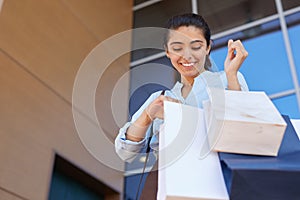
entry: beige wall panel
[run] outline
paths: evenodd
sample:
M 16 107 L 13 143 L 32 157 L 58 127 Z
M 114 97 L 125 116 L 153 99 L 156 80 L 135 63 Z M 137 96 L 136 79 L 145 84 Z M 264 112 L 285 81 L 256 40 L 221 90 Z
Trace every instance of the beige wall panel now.
M 84 58 L 94 46 L 98 45 L 98 40 L 88 32 L 86 28 L 60 0 L 26 0 L 22 1 L 18 0 L 8 0 L 3 6 L 0 19 L 0 47 L 29 70 L 62 95 L 69 100 L 71 99 L 72 88 L 75 75 L 77 70 Z
M 6 200 L 24 200 L 21 198 L 17 197 L 17 196 L 7 192 L 0 189 L 0 199 L 3 200 L 1 199 Z
M 74 78 L 81 63 L 90 50 L 98 44 L 98 40 L 91 34 L 90 29 L 97 35 L 101 35 L 101 38 L 105 38 L 110 35 L 129 28 L 131 23 L 131 1 L 127 0 L 102 1 L 94 0 L 83 1 L 75 0 L 62 1 L 58 0 L 28 0 L 24 1 L 12 0 L 6 3 L 0 19 L 0 47 L 28 70 L 65 98 L 70 102 L 72 93 Z M 119 73 L 120 70 L 125 71 L 129 69 L 129 56 L 122 60 L 122 65 L 116 65 L 113 70 L 117 72 L 109 75 L 108 79 L 114 79 L 117 77 L 112 77 Z M 104 123 L 113 135 L 116 131 L 116 126 L 107 126 L 114 123 L 108 120 L 112 118 L 106 118 Z M 119 112 L 122 119 L 127 119 L 127 110 L 121 109 Z M 128 99 L 125 93 L 122 103 L 128 104 Z M 130 39 L 125 41 L 126 45 L 130 45 Z M 110 101 L 110 96 L 107 97 L 106 101 Z M 109 87 L 104 90 L 108 91 L 112 88 Z M 130 91 L 128 87 L 124 92 Z
M 108 36 L 130 28 L 132 16 L 130 5 L 132 1 L 116 0 L 112 1 L 108 0 L 102 1 L 95 0 L 83 1 L 79 0 L 75 1 L 71 0 L 65 2 L 61 0 L 29 0 L 23 1 L 15 0 L 11 0 L 4 4 L 0 19 L 0 47 L 29 70 L 64 97 L 71 102 L 72 89 L 75 76 L 80 65 L 89 52 L 100 42 L 95 35 L 99 35 L 100 39 L 107 38 Z
M 40 144 L 31 140 L 31 143 L 30 140 L 32 138 L 24 138 L 27 136 L 25 134 L 21 136 L 17 136 L 12 133 L 2 132 L 0 133 L 1 137 L 0 158 L 1 161 L 0 172 L 1 179 L 0 182 L 0 186 L 27 199 L 46 199 L 48 191 L 48 184 L 50 176 L 50 172 L 52 171 L 52 154 L 50 148 L 45 148 Z
M 0 118 L 1 123 L 0 132 L 0 187 L 29 199 L 47 199 L 52 168 L 54 151 L 88 173 L 120 192 L 123 188 L 123 175 L 103 165 L 93 157 L 84 147 L 80 140 L 74 125 L 71 104 L 71 99 L 74 79 L 78 69 L 84 58 L 100 41 L 111 35 L 130 28 L 132 16 L 131 9 L 132 1 L 126 0 L 107 0 L 103 1 L 93 0 L 81 1 L 77 0 L 6 0 L 3 5 L 0 17 L 0 70 L 0 89 L 1 93 L 0 104 L 1 113 Z M 104 90 L 99 92 L 97 100 L 97 109 L 101 122 L 109 133 L 109 137 L 112 141 L 118 128 L 111 116 L 105 117 L 105 112 L 111 112 L 109 105 L 111 101 L 111 93 L 113 86 L 110 81 L 116 82 L 129 68 L 129 56 L 127 55 L 114 62 L 108 73 L 98 87 Z M 129 76 L 124 82 L 124 90 L 120 93 L 123 98 L 119 101 L 127 106 L 118 108 L 119 120 L 123 122 L 127 119 Z M 108 150 L 99 145 L 96 139 L 94 145 L 96 151 L 105 154 Z M 111 142 L 109 151 L 116 156 Z M 88 121 L 86 117 L 81 116 L 83 121 Z M 130 39 L 125 41 L 130 45 Z M 121 162 L 117 160 L 113 162 Z
M 110 65 L 103 74 L 100 80 L 97 88 L 96 97 L 96 110 L 99 122 L 100 122 L 101 126 L 111 141 L 113 142 L 116 135 L 117 135 L 119 128 L 123 126 L 128 120 L 128 105 L 129 93 L 128 95 L 129 87 L 129 81 L 130 77 L 129 71 L 126 66 L 129 60 L 129 55 L 124 55 Z
M 104 166 L 94 159 L 82 145 L 75 129 L 70 104 L 66 102 L 42 84 L 5 55 L 0 53 L 0 88 L 1 93 L 0 104 L 1 113 L 0 118 L 1 123 L 0 130 L 0 163 L 0 186 L 19 195 L 32 200 L 39 200 L 47 198 L 52 168 L 53 155 L 53 151 L 57 152 L 82 169 L 118 191 L 122 191 L 123 187 L 123 178 L 121 174 Z M 104 151 L 99 146 L 99 151 Z
M 63 0 L 73 12 L 88 28 L 97 38 L 101 41 L 113 35 L 126 30 L 130 29 L 132 26 L 132 13 L 133 1 L 131 0 L 84 0 L 86 1 L 78 0 Z

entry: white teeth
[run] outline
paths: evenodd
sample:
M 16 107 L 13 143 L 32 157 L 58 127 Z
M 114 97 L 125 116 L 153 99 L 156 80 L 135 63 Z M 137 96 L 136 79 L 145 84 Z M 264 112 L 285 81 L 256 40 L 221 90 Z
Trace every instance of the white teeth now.
M 194 65 L 194 63 L 182 63 L 183 66 L 188 67 Z

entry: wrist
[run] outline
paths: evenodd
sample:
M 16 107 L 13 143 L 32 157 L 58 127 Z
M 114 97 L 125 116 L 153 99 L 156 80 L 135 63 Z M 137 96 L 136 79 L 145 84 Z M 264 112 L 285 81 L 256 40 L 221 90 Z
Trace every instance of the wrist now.
M 226 69 L 226 67 L 224 70 L 226 74 L 226 76 L 231 76 L 229 77 L 233 76 L 237 76 L 238 71 L 234 69 L 230 68 Z
M 138 142 L 142 141 L 144 138 L 145 137 L 133 135 L 129 133 L 126 133 L 126 139 L 131 141 Z
M 151 118 L 146 110 L 144 110 L 141 115 L 134 123 L 135 124 L 138 126 L 143 127 L 148 127 L 152 122 L 153 121 L 152 118 Z
M 241 87 L 238 80 L 237 72 L 233 73 L 233 72 L 229 73 L 226 73 L 227 81 L 227 88 L 230 90 L 241 90 Z

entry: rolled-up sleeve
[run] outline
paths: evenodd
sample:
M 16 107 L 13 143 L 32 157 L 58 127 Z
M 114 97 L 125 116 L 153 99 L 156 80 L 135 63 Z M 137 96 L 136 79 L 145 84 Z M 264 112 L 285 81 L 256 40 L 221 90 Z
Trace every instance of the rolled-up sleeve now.
M 237 74 L 238 81 L 242 91 L 249 91 L 249 89 L 246 81 L 242 73 L 238 71 Z M 227 89 L 228 83 L 227 76 L 226 78 L 226 74 L 223 70 L 221 73 L 220 71 L 220 76 L 222 81 L 225 88 L 226 89 Z
M 129 162 L 135 158 L 137 154 L 137 153 L 141 152 L 143 148 L 145 148 L 147 142 L 146 138 L 138 142 L 131 141 L 126 139 L 126 134 L 127 130 L 131 124 L 131 122 L 127 122 L 120 130 L 115 140 L 115 149 L 120 158 L 125 161 L 129 161 Z
M 146 137 L 142 140 L 138 142 L 131 141 L 126 139 L 126 134 L 127 130 L 130 126 L 141 114 L 148 105 L 155 99 L 160 95 L 160 91 L 157 92 L 152 94 L 147 100 L 133 116 L 131 121 L 126 123 L 119 131 L 118 135 L 115 139 L 115 148 L 116 152 L 122 160 L 129 162 L 130 162 L 141 152 L 146 148 L 150 134 L 151 127 L 150 125 L 146 133 Z

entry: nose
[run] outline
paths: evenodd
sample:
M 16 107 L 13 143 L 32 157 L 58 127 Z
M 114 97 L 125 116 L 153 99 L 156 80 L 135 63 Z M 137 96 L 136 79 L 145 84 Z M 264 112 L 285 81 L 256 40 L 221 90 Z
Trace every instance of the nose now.
M 192 58 L 192 53 L 189 48 L 185 48 L 183 51 L 182 57 L 186 60 L 191 60 Z

